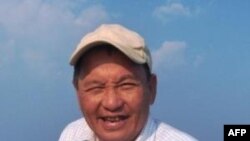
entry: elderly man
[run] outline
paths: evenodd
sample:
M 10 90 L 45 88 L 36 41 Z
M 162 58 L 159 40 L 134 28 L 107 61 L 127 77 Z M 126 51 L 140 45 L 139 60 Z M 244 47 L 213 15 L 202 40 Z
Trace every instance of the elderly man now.
M 70 63 L 74 68 L 74 75 L 73 82 L 79 102 L 80 107 L 84 117 L 71 123 L 65 128 L 60 137 L 59 141 L 196 141 L 191 136 L 153 118 L 149 115 L 150 105 L 154 103 L 156 92 L 157 78 L 152 72 L 152 62 L 150 53 L 145 44 L 144 40 L 139 34 L 120 25 L 112 24 L 108 25 L 102 25 L 94 31 L 86 35 L 81 41 L 71 56 Z

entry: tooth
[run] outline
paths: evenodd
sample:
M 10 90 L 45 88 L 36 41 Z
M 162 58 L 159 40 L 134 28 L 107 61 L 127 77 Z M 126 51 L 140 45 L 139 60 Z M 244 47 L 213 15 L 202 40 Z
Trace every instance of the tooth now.
M 117 116 L 113 117 L 105 117 L 104 119 L 105 121 L 114 122 L 120 121 L 122 118 L 123 117 Z

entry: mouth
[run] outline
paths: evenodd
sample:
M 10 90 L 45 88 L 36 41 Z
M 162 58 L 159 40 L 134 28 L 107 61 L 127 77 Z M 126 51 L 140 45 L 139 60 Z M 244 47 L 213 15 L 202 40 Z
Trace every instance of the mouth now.
M 109 130 L 117 130 L 121 128 L 126 125 L 127 119 L 128 121 L 129 116 L 121 115 L 117 115 L 115 116 L 104 116 L 100 118 L 101 120 L 101 125 L 102 125 L 104 129 Z
M 102 120 L 106 122 L 118 122 L 124 120 L 128 118 L 128 116 L 119 115 L 117 116 L 109 116 L 101 117 Z

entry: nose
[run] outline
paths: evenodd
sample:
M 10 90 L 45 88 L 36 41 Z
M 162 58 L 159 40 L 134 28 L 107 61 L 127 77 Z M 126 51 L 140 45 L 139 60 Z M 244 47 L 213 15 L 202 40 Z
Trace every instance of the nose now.
M 112 112 L 118 111 L 122 108 L 123 102 L 122 98 L 118 95 L 120 94 L 117 94 L 114 88 L 109 88 L 104 95 L 102 100 L 102 104 L 105 109 Z

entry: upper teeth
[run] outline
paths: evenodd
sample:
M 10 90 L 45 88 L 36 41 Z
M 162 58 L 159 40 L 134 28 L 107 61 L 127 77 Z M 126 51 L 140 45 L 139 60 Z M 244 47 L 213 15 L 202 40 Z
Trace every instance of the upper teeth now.
M 107 117 L 103 119 L 106 119 L 104 120 L 111 121 L 119 121 L 121 119 L 118 117 Z

